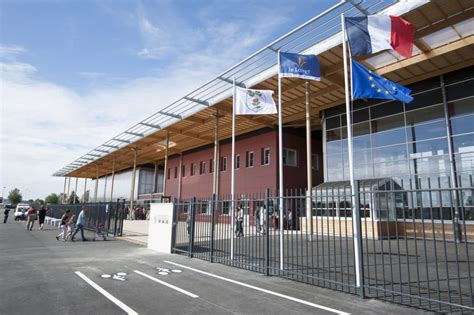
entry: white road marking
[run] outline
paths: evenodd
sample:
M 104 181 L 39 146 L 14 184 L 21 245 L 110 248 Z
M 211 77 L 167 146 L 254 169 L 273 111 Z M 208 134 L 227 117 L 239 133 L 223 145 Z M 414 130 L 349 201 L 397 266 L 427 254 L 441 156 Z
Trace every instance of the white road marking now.
M 134 270 L 134 272 L 138 274 L 151 280 L 166 286 L 184 294 L 189 296 L 193 298 L 198 298 L 199 296 L 192 293 L 188 291 L 182 289 L 163 281 L 144 273 L 137 270 Z
M 87 283 L 108 299 L 118 306 L 128 314 L 131 315 L 138 315 L 138 313 L 113 296 L 86 276 L 80 272 L 76 270 L 75 274 L 79 276 L 81 278 Z
M 167 263 L 183 268 L 190 270 L 212 277 L 225 281 L 240 285 L 249 288 L 269 294 L 299 303 L 338 314 L 343 315 L 348 315 L 351 313 L 348 313 L 328 307 L 307 301 L 286 295 L 276 292 L 258 287 L 241 282 L 231 279 L 220 276 L 200 270 L 190 267 L 173 262 L 169 261 L 164 261 Z

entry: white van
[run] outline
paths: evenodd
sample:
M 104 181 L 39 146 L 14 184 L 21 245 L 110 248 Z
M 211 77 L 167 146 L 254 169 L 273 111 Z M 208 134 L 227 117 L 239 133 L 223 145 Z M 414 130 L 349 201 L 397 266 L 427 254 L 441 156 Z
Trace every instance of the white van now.
M 25 220 L 26 218 L 26 212 L 30 206 L 29 204 L 23 203 L 18 203 L 14 213 L 14 219 L 17 220 Z

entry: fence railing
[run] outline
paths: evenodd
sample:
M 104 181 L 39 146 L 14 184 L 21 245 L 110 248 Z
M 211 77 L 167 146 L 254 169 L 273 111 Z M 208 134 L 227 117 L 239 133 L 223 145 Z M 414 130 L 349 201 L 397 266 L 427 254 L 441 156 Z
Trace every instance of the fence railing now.
M 126 217 L 126 205 L 124 199 L 120 199 L 115 202 L 97 203 L 60 204 L 54 204 L 48 205 L 49 211 L 49 216 L 60 219 L 67 209 L 69 209 L 71 214 L 78 216 L 83 208 L 87 208 L 87 213 L 84 228 L 88 230 L 95 231 L 100 224 L 103 224 L 106 235 L 120 236 L 122 235 L 123 227 L 123 221 Z
M 354 249 L 352 197 L 350 188 L 345 185 L 321 187 L 313 191 L 311 196 L 304 191 L 287 191 L 281 200 L 278 193 L 268 191 L 264 194 L 240 195 L 235 198 L 227 197 L 196 198 L 174 202 L 174 212 L 173 251 L 193 257 L 246 269 L 265 274 L 278 276 L 314 285 L 369 297 L 374 297 L 438 312 L 474 311 L 472 263 L 471 257 L 474 249 L 473 187 L 453 189 L 449 188 L 434 188 L 422 189 L 417 186 L 407 189 L 398 186 L 359 182 L 356 196 L 359 202 L 360 224 L 360 247 L 363 253 L 357 265 Z M 356 285 L 356 266 L 362 265 L 361 286 Z M 307 213 L 312 213 L 312 218 L 307 217 Z M 306 211 L 310 204 L 312 210 Z

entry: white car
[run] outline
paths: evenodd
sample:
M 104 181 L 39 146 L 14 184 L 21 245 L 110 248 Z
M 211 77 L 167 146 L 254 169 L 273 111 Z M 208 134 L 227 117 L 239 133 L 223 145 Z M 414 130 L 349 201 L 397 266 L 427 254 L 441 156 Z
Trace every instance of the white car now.
M 19 220 L 25 220 L 26 218 L 26 211 L 29 209 L 30 205 L 28 204 L 23 204 L 21 203 L 17 205 L 17 206 L 14 213 L 14 218 L 16 221 Z

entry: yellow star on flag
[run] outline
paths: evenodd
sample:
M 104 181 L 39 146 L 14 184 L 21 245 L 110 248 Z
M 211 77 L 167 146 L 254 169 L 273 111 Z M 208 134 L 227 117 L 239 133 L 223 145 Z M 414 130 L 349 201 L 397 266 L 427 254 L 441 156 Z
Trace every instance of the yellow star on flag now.
M 377 92 L 381 93 L 379 92 L 383 91 L 379 88 L 377 90 Z

